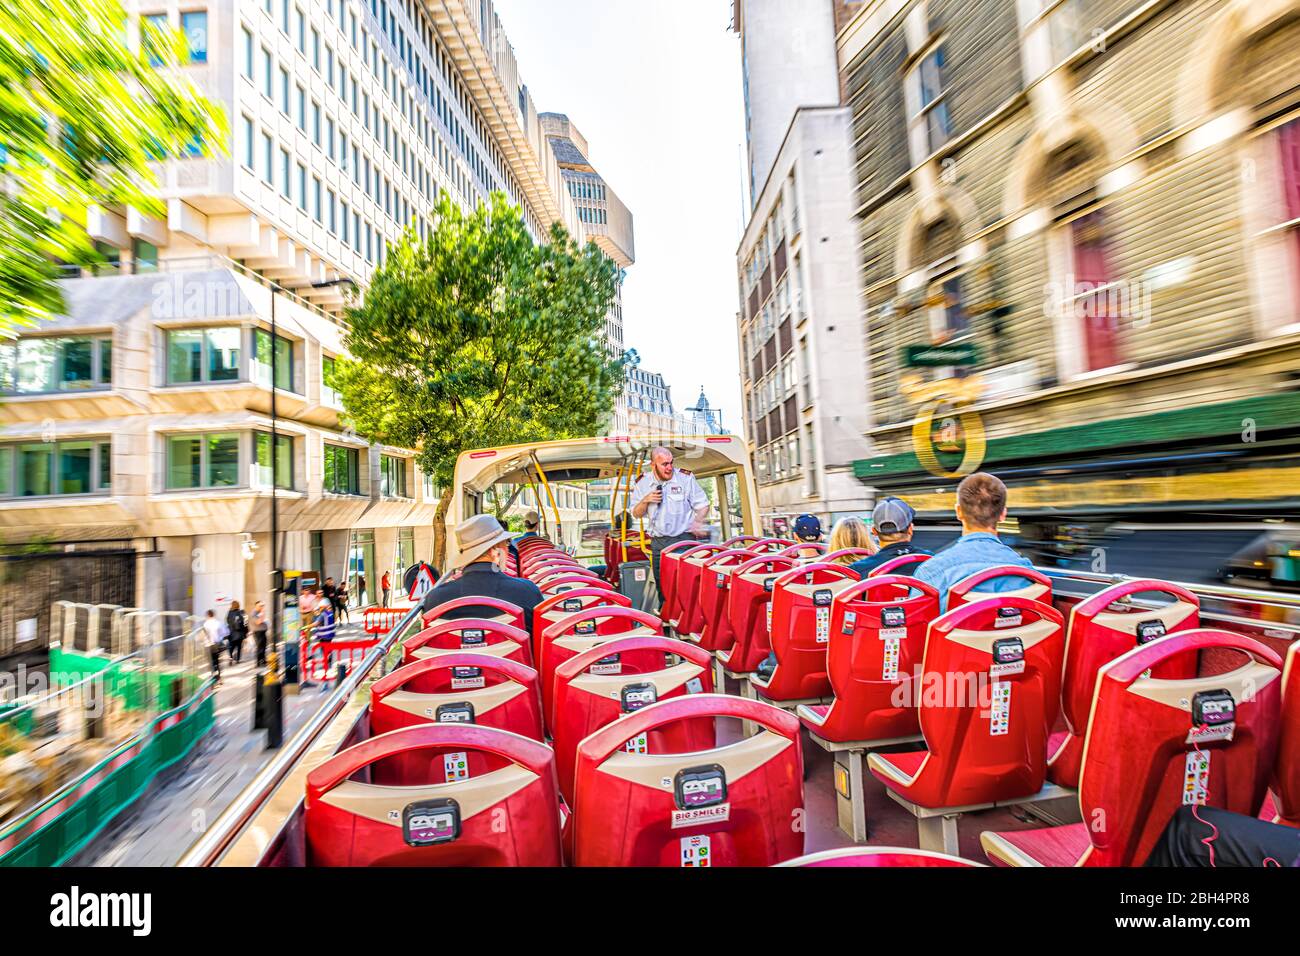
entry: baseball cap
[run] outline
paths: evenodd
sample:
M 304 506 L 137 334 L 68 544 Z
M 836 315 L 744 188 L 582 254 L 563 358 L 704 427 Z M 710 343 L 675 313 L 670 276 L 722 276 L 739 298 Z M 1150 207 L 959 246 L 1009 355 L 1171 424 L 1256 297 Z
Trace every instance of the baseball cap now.
M 808 514 L 802 514 L 796 518 L 793 528 L 795 534 L 799 539 L 810 540 L 818 538 L 822 535 L 822 527 L 818 517 Z
M 528 511 L 524 517 L 524 523 L 528 526 L 535 526 L 539 524 L 540 517 L 537 511 Z
M 889 534 L 898 534 L 907 530 L 912 524 L 915 517 L 915 510 L 899 497 L 887 497 L 879 502 L 875 507 L 872 517 L 873 526 L 878 533 Z

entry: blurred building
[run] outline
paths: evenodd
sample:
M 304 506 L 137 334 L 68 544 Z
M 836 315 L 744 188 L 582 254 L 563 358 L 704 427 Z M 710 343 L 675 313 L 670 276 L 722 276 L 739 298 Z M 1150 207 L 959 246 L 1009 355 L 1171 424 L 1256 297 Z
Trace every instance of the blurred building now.
M 621 433 L 633 437 L 671 437 L 721 433 L 703 390 L 695 409 L 677 410 L 672 402 L 671 389 L 662 374 L 643 369 L 634 349 L 627 353 L 632 357 L 625 369 L 625 397 L 628 413 L 628 430 Z
M 1014 3 L 880 0 L 864 4 L 837 35 L 838 56 L 852 117 L 855 201 L 865 303 L 863 376 L 870 380 L 866 434 L 871 449 L 855 466 L 863 486 L 906 495 L 923 513 L 950 514 L 956 475 L 982 464 L 1012 485 L 1012 513 L 1048 528 L 1063 516 L 1118 513 L 1272 515 L 1292 509 L 1300 498 L 1300 466 L 1295 451 L 1300 415 L 1300 4 L 1278 0 L 1200 0 L 1156 4 L 1137 0 L 1018 0 Z
M 266 594 L 271 552 L 269 530 L 273 460 L 279 499 L 282 565 L 350 579 L 353 600 L 375 597 L 381 571 L 431 557 L 436 490 L 408 449 L 379 447 L 343 428 L 331 373 L 343 350 L 343 280 L 363 285 L 407 224 L 426 234 L 439 189 L 469 208 L 499 189 L 520 205 L 531 232 L 541 238 L 557 220 L 583 238 L 588 224 L 581 218 L 490 1 L 444 0 L 428 5 L 301 0 L 200 3 L 161 0 L 139 5 L 146 15 L 185 31 L 191 52 L 184 76 L 224 106 L 231 125 L 228 157 L 175 159 L 158 167 L 167 218 L 153 220 L 131 209 L 92 210 L 87 227 L 109 264 L 65 282 L 69 314 L 0 347 L 0 531 L 6 543 L 38 541 L 70 549 L 130 549 L 139 555 L 132 585 L 139 606 L 205 610 L 236 599 L 247 605 Z M 276 387 L 280 439 L 272 450 L 269 413 L 272 383 Z M 280 344 L 273 352 L 269 330 L 274 307 Z M 272 297 L 268 279 L 289 290 Z M 133 19 L 128 42 L 140 39 Z
M 857 232 L 851 112 L 841 104 L 840 82 L 835 66 L 835 29 L 858 4 L 816 0 L 735 0 L 733 25 L 742 40 L 752 213 L 737 252 L 740 300 L 738 331 L 746 435 L 750 442 L 764 523 L 771 530 L 777 520 L 812 511 L 830 520 L 866 509 L 869 493 L 853 475 L 853 462 L 865 453 L 864 434 L 870 424 Z
M 594 243 L 620 268 L 618 293 L 607 317 L 605 336 L 609 353 L 615 357 L 623 355 L 622 286 L 625 270 L 635 262 L 633 218 L 630 212 L 589 161 L 590 148 L 586 139 L 566 115 L 557 113 L 543 113 L 540 117 L 543 131 L 560 167 L 565 184 L 575 206 L 583 236 Z M 612 425 L 613 434 L 625 434 L 628 428 L 628 404 L 625 396 L 621 395 L 616 400 Z

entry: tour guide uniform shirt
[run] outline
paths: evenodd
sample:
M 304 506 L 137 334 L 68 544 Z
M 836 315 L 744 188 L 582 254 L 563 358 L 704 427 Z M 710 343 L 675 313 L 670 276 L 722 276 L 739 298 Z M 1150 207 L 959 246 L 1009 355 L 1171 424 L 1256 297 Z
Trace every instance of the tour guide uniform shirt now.
M 657 505 L 650 505 L 647 515 L 647 531 L 652 538 L 665 537 L 681 537 L 688 532 L 694 520 L 696 510 L 709 504 L 708 497 L 694 476 L 675 467 L 671 479 L 662 482 L 652 470 L 642 477 L 634 487 L 631 503 L 633 509 L 662 483 L 664 499 Z

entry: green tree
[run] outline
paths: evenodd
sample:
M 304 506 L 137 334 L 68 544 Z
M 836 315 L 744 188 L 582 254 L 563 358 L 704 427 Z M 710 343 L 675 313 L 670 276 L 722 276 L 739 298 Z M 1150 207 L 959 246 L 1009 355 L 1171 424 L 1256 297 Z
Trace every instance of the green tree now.
M 156 184 L 151 165 L 162 157 L 211 152 L 219 143 L 223 148 L 227 127 L 221 110 L 199 94 L 178 67 L 187 54 L 182 34 L 144 26 L 144 50 L 132 51 L 127 45 L 128 19 L 118 0 L 46 0 L 24 3 L 0 3 L 0 178 L 8 187 L 0 192 L 0 334 L 61 312 L 64 304 L 57 282 L 59 261 L 90 264 L 98 258 L 84 230 L 88 208 L 132 206 L 151 216 L 164 216 L 165 208 L 151 190 Z
M 443 194 L 437 204 L 435 226 L 424 242 L 409 231 L 389 249 L 384 264 L 373 276 L 362 303 L 348 310 L 349 331 L 345 340 L 353 360 L 340 362 L 337 377 L 348 420 L 358 432 L 382 443 L 418 449 L 420 465 L 444 488 L 435 516 L 435 560 L 440 566 L 445 560 L 445 519 L 451 499 L 454 463 L 463 450 L 597 434 L 622 386 L 622 360 L 609 358 L 603 342 L 604 320 L 617 292 L 617 267 L 592 244 L 583 249 L 557 223 L 545 244 L 533 242 L 519 210 L 502 194 L 494 192 L 490 202 L 466 214 Z

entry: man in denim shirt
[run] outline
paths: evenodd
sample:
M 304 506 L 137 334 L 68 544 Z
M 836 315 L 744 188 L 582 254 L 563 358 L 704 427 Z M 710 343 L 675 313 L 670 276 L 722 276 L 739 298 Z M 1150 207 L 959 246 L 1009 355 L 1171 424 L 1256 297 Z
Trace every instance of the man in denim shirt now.
M 964 479 L 958 487 L 955 511 L 963 529 L 962 537 L 941 550 L 917 568 L 914 577 L 935 587 L 939 591 L 941 611 L 947 611 L 948 589 L 970 575 L 992 567 L 1011 566 L 1032 567 L 1032 563 L 1001 542 L 996 533 L 997 524 L 1006 517 L 1007 488 L 1001 480 L 987 473 L 975 473 Z M 981 592 L 996 592 L 1021 588 L 1030 584 L 1026 578 L 1002 577 L 989 580 L 976 589 Z

